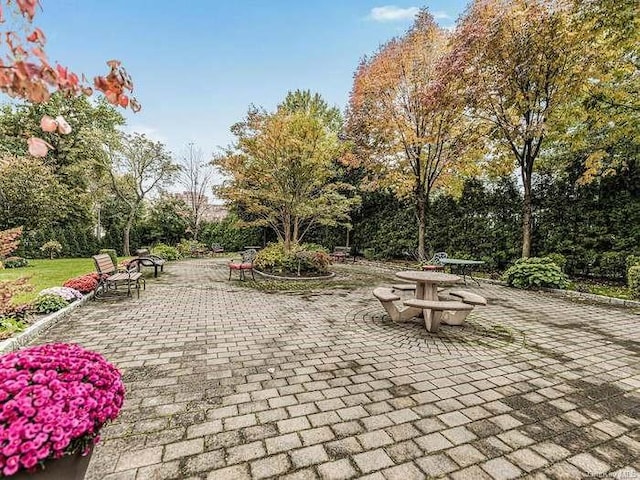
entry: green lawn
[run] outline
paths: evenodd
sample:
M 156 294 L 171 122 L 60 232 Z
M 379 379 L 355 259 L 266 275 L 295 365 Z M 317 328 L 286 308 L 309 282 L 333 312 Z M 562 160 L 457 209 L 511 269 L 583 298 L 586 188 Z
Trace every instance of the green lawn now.
M 56 286 L 61 286 L 67 279 L 87 273 L 95 271 L 95 267 L 91 258 L 72 258 L 70 259 L 56 259 L 52 260 L 46 259 L 29 260 L 29 266 L 22 268 L 0 270 L 0 281 L 11 280 L 26 276 L 30 277 L 30 283 L 34 287 L 32 292 L 19 295 L 14 299 L 14 303 L 24 303 L 33 299 L 39 291 L 45 288 Z

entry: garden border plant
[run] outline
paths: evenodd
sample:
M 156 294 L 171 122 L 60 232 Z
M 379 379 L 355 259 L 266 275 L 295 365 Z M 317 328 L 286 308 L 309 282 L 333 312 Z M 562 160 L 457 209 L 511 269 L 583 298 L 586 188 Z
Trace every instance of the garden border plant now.
M 570 285 L 566 276 L 552 258 L 544 257 L 531 257 L 529 258 L 523 258 L 518 260 L 504 272 L 503 279 L 509 286 L 522 289 L 532 289 L 545 287 L 550 288 L 558 288 L 563 289 Z
M 87 455 L 99 440 L 99 432 L 105 423 L 117 417 L 123 404 L 125 391 L 120 372 L 100 354 L 86 350 L 78 345 L 60 343 L 35 346 L 0 356 L 0 401 L 0 446 L 3 454 L 0 458 L 0 469 L 5 476 L 9 477 L 21 471 L 32 473 L 42 469 L 48 463 L 69 455 Z

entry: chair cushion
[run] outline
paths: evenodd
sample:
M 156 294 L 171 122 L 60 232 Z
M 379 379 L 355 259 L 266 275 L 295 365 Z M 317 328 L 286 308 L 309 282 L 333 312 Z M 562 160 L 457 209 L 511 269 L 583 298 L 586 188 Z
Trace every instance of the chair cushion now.
M 422 270 L 428 270 L 426 271 L 435 270 L 443 270 L 445 266 L 441 265 L 423 265 L 422 268 Z
M 229 263 L 229 268 L 232 270 L 249 270 L 253 268 L 253 267 L 252 263 Z

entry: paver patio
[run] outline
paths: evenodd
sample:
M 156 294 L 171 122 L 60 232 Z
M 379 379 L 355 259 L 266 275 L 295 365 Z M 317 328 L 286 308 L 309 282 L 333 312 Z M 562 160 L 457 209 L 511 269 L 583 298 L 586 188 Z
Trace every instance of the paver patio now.
M 127 388 L 126 406 L 118 420 L 103 430 L 102 440 L 93 455 L 88 480 L 140 479 L 345 478 L 402 479 L 447 477 L 452 479 L 565 478 L 640 478 L 640 315 L 631 310 L 571 301 L 541 293 L 523 292 L 487 284 L 476 290 L 489 299 L 489 306 L 475 309 L 464 328 L 444 326 L 438 334 L 428 334 L 422 324 L 392 324 L 371 292 L 374 285 L 354 290 L 323 290 L 313 294 L 264 293 L 227 281 L 228 271 L 222 259 L 171 263 L 162 279 L 151 281 L 141 298 L 90 302 L 37 341 L 71 341 L 101 352 L 123 370 Z M 356 272 L 366 266 L 340 265 L 340 272 Z

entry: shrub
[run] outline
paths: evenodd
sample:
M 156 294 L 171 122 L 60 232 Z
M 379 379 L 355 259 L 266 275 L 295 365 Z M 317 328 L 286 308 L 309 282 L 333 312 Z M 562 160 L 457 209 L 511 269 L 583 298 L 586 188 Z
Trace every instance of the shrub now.
M 154 246 L 151 253 L 169 261 L 173 260 L 177 260 L 181 257 L 179 252 L 177 248 L 161 243 Z
M 599 274 L 608 277 L 622 278 L 625 276 L 626 268 L 626 259 L 624 253 L 620 252 L 610 251 L 602 254 L 599 263 Z
M 110 257 L 112 261 L 114 266 L 118 266 L 118 262 L 117 253 L 115 249 L 100 249 L 99 252 L 101 254 L 108 254 Z
M 40 250 L 49 256 L 50 260 L 54 258 L 54 256 L 59 255 L 62 251 L 62 245 L 58 242 L 54 240 L 50 240 L 44 244 L 40 248 Z
M 200 256 L 204 254 L 207 250 L 206 245 L 198 241 L 194 240 L 188 240 L 182 239 L 177 246 L 178 253 L 183 257 L 191 257 Z
M 561 271 L 565 272 L 565 265 L 566 267 L 567 260 L 565 256 L 559 253 L 551 253 L 547 255 L 546 254 L 546 258 L 550 259 L 553 263 L 559 267 Z
M 630 255 L 626 257 L 626 266 L 627 270 L 632 267 L 635 266 L 640 265 L 640 255 Z
M 0 316 L 0 318 L 10 318 L 22 321 L 27 319 L 29 315 L 32 307 L 28 304 L 13 305 L 13 303 L 9 308 L 5 309 L 4 314 Z
M 3 374 L 3 380 L 0 384 L 0 409 L 3 413 L 0 432 L 0 445 L 4 446 L 0 461 L 0 473 L 7 478 L 22 470 L 34 472 L 42 469 L 46 459 L 57 459 L 67 455 L 86 454 L 91 447 L 99 441 L 100 430 L 106 422 L 116 418 L 122 406 L 125 392 L 120 372 L 100 355 L 71 344 L 48 344 L 23 349 L 0 357 L 0 370 Z
M 28 266 L 28 262 L 25 258 L 14 256 L 13 257 L 9 257 L 3 260 L 3 261 L 5 268 L 20 268 Z
M 258 270 L 283 275 L 317 275 L 326 274 L 331 261 L 329 254 L 323 247 L 313 244 L 304 244 L 293 246 L 290 252 L 286 252 L 283 243 L 273 243 L 259 251 L 254 264 Z
M 0 318 L 7 316 L 14 316 L 16 309 L 20 308 L 13 303 L 13 297 L 18 294 L 31 291 L 33 287 L 28 282 L 28 278 L 20 278 L 16 280 L 6 281 L 0 281 Z
M 73 288 L 67 287 L 52 287 L 40 291 L 39 294 L 40 296 L 45 295 L 56 295 L 62 298 L 68 302 L 72 302 L 83 297 L 83 294 L 79 291 Z
M 33 310 L 38 313 L 48 313 L 57 311 L 65 307 L 69 304 L 65 299 L 60 296 L 52 294 L 46 294 L 44 295 L 40 295 L 33 301 L 32 306 Z
M 66 281 L 62 286 L 74 289 L 84 294 L 94 291 L 97 288 L 100 276 L 96 273 L 88 274 L 73 278 Z
M 0 340 L 2 340 L 10 337 L 14 334 L 22 331 L 27 328 L 28 324 L 24 320 L 17 317 L 10 316 L 8 317 L 0 317 Z
M 375 250 L 372 248 L 365 248 L 363 251 L 363 255 L 365 259 L 370 260 L 375 260 L 376 258 Z
M 627 277 L 628 283 L 629 288 L 633 297 L 636 298 L 640 298 L 640 265 L 636 265 L 629 268 Z
M 261 245 L 263 240 L 261 229 L 256 227 L 246 228 L 240 227 L 240 221 L 236 215 L 232 213 L 219 222 L 203 223 L 199 237 L 201 241 L 208 245 L 218 243 L 222 245 L 227 252 L 240 251 L 245 245 Z
M 509 286 L 525 289 L 542 287 L 559 288 L 566 288 L 569 284 L 566 276 L 556 264 L 550 258 L 543 258 L 531 257 L 533 258 L 520 259 L 515 262 L 515 264 L 505 271 L 503 278 Z

